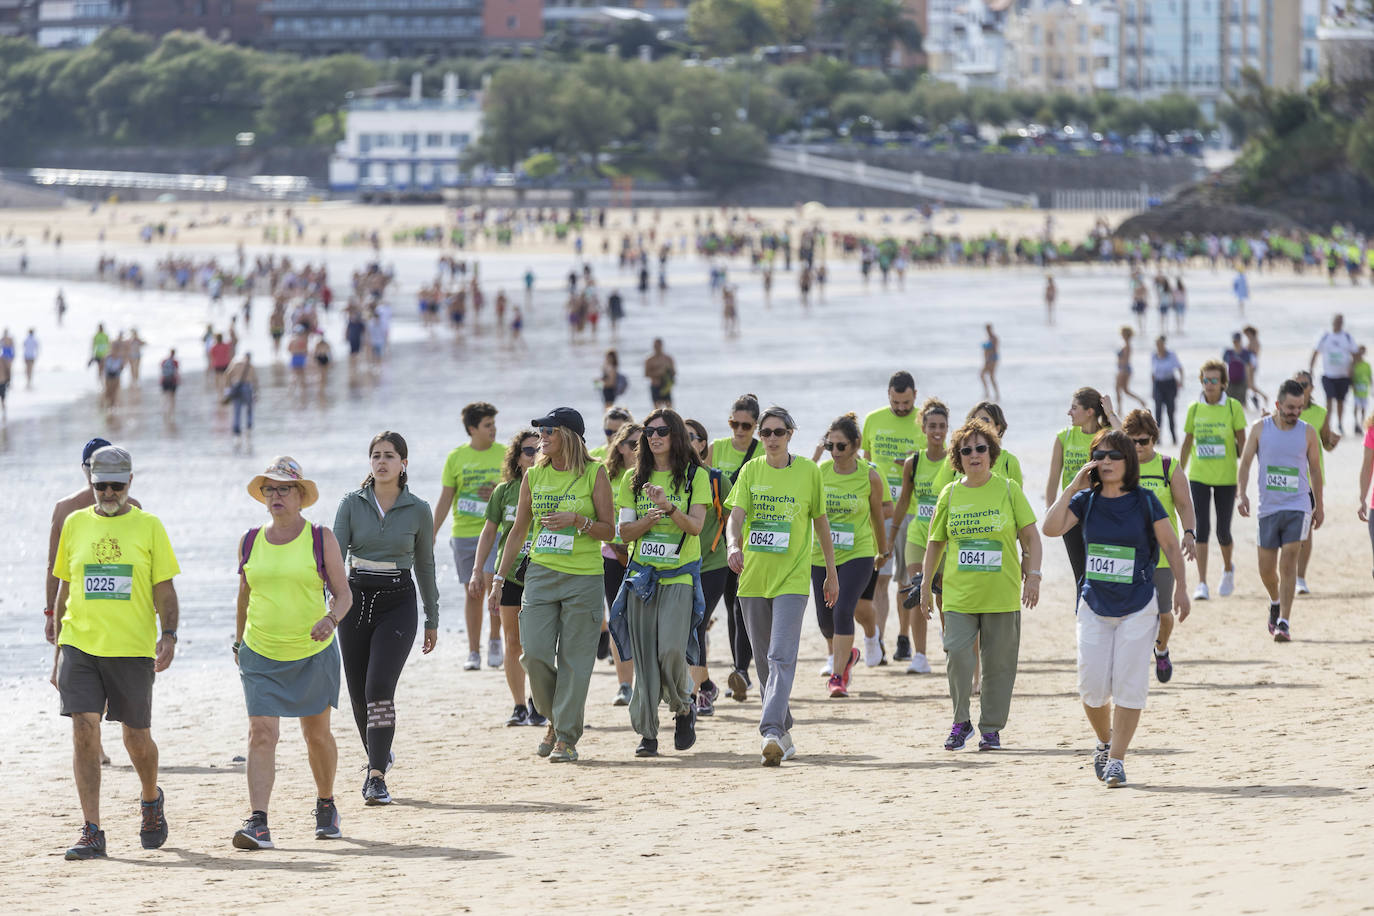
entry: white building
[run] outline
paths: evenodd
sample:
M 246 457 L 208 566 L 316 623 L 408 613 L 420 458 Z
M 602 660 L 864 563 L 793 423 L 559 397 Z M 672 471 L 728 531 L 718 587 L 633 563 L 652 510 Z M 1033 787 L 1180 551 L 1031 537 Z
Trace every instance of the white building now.
M 927 55 L 929 72 L 937 79 L 957 85 L 963 89 L 978 88 L 1007 89 L 1006 44 L 1003 35 L 1003 28 L 1012 0 L 928 0 L 923 48 Z
M 330 162 L 330 189 L 337 191 L 435 191 L 460 184 L 459 158 L 481 135 L 483 114 L 478 96 L 459 93 L 455 74 L 446 75 L 443 95 L 435 100 L 420 97 L 420 77 L 416 73 L 409 98 L 354 99 L 347 108 L 346 138 L 337 145 Z

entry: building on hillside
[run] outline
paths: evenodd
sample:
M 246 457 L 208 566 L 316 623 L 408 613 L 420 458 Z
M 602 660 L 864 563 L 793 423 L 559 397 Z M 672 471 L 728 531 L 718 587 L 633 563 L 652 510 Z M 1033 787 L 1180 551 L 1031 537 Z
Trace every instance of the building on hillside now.
M 262 26 L 260 11 L 261 0 L 126 0 L 133 5 L 129 25 L 136 31 L 158 36 L 177 30 L 202 34 L 213 40 L 227 42 L 250 43 L 258 39 Z
M 923 47 L 918 50 L 912 50 L 899 45 L 893 48 L 890 64 L 895 68 L 916 69 L 928 69 L 929 60 L 925 47 L 928 43 L 928 10 L 929 0 L 901 0 L 906 17 L 917 25 L 923 37 Z
M 543 36 L 543 0 L 262 0 L 263 25 L 258 43 L 265 48 L 307 55 L 358 53 L 372 58 L 449 56 L 479 52 L 493 46 L 536 42 Z
M 690 0 L 613 0 L 592 4 L 575 0 L 545 0 L 543 11 L 545 32 L 562 32 L 575 39 L 596 38 L 610 40 L 625 22 L 638 21 L 648 24 L 657 33 L 680 39 L 685 37 Z
M 102 32 L 109 28 L 131 25 L 131 0 L 39 0 L 31 34 L 39 45 L 46 48 L 79 47 L 89 44 Z
M 12 37 L 32 35 L 36 25 L 38 0 L 0 0 L 0 37 Z
M 1052 93 L 1062 92 L 1079 95 L 1116 91 L 1119 87 L 1120 57 L 1120 8 L 1114 0 L 1098 0 L 1094 2 L 1070 2 L 1066 0 L 1038 0 L 1015 11 L 1006 23 L 1008 85 L 1029 91 Z
M 923 48 L 929 73 L 936 79 L 954 84 L 963 89 L 980 88 L 1007 89 L 1009 72 L 1004 28 L 1011 11 L 1019 4 L 1013 0 L 922 0 L 921 11 L 926 19 L 923 24 L 918 20 L 923 36 Z
M 346 134 L 329 160 L 330 188 L 337 191 L 382 192 L 405 194 L 434 193 L 461 183 L 460 157 L 481 135 L 483 117 L 480 94 L 460 92 L 456 75 L 447 73 L 441 98 L 422 98 L 420 75 L 414 75 L 409 98 L 354 98 L 347 105 Z

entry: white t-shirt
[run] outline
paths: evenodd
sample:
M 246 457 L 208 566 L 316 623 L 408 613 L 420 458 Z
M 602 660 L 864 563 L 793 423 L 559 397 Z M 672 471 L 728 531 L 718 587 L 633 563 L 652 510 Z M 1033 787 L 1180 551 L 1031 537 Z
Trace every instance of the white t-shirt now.
M 1322 373 L 1323 377 L 1340 378 L 1349 378 L 1352 361 L 1351 357 L 1357 348 L 1353 339 L 1349 333 L 1330 331 L 1322 336 L 1315 347 L 1321 355 L 1323 366 Z

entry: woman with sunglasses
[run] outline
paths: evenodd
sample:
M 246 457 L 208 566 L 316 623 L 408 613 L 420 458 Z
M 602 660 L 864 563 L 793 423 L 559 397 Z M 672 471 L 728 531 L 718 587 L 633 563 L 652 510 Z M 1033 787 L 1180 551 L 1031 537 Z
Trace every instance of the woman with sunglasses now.
M 908 513 L 912 516 L 906 527 L 905 557 L 907 578 L 912 584 L 904 590 L 903 609 L 907 611 L 918 601 L 921 590 L 921 576 L 929 528 L 938 498 L 945 485 L 957 477 L 944 444 L 949 428 L 947 405 L 935 398 L 929 398 L 922 406 L 920 412 L 921 431 L 927 440 L 926 449 L 916 451 L 907 461 L 903 469 L 903 486 L 895 509 L 903 514 L 894 516 L 892 537 L 901 529 L 895 519 L 905 518 Z M 925 674 L 931 672 L 927 656 L 927 624 L 924 615 L 916 614 L 910 620 L 912 635 L 912 656 L 907 673 Z M 872 664 L 877 664 L 878 649 L 876 638 L 871 650 Z
M 775 406 L 762 413 L 759 432 L 765 454 L 743 465 L 727 503 L 731 511 L 728 529 L 729 566 L 740 576 L 739 597 L 762 691 L 760 727 L 762 765 L 776 766 L 796 753 L 791 736 L 790 699 L 808 594 L 812 530 L 819 540 L 826 567 L 823 589 L 824 601 L 833 606 L 838 596 L 838 580 L 820 470 L 812 460 L 790 454 L 788 448 L 797 424 L 786 410 Z
M 1231 528 L 1237 492 L 1238 457 L 1243 452 L 1247 425 L 1243 402 L 1226 394 L 1227 370 L 1222 360 L 1212 359 L 1203 363 L 1199 373 L 1202 391 L 1198 400 L 1190 404 L 1186 413 L 1179 465 L 1187 474 L 1191 501 L 1196 513 L 1195 560 L 1199 576 L 1193 600 L 1208 600 L 1208 547 L 1211 531 L 1211 508 L 1215 508 L 1217 537 L 1224 566 L 1220 584 L 1220 596 L 1229 596 L 1234 590 L 1233 542 Z
M 943 646 L 947 654 L 946 670 L 955 720 L 943 747 L 951 751 L 962 749 L 974 731 L 969 707 L 981 655 L 980 751 L 1000 750 L 1000 730 L 1006 725 L 1018 664 L 1022 606 L 1032 610 L 1038 603 L 1041 575 L 1042 547 L 1033 512 L 1020 486 L 991 472 L 1001 449 L 993 426 L 971 419 L 953 434 L 949 461 L 959 479 L 941 488 L 929 527 L 921 578 L 921 605 L 915 619 L 928 620 L 934 607 L 934 580 L 941 576 L 943 593 Z M 1022 556 L 1027 558 L 1029 569 L 1023 568 Z
M 604 468 L 588 456 L 583 437 L 586 430 L 580 413 L 562 406 L 530 424 L 539 430 L 541 455 L 522 478 L 515 518 L 507 535 L 509 543 L 523 543 L 530 533 L 531 553 L 526 573 L 519 621 L 524 663 L 534 700 L 551 721 L 535 753 L 555 763 L 577 761 L 576 745 L 584 730 L 586 701 L 603 613 L 598 543 L 614 537 L 613 498 Z M 489 609 L 499 611 L 500 591 L 516 563 L 514 551 L 503 551 L 488 599 Z
M 1126 785 L 1124 760 L 1148 696 L 1149 662 L 1158 627 L 1154 579 L 1159 554 L 1163 552 L 1174 575 L 1173 608 L 1181 623 L 1190 613 L 1184 561 L 1166 511 L 1150 490 L 1140 486 L 1140 467 L 1134 444 L 1124 432 L 1103 429 L 1093 439 L 1090 457 L 1046 515 L 1042 528 L 1046 536 L 1072 537 L 1077 526 L 1087 550 L 1087 570 L 1079 585 L 1079 605 L 1077 609 L 1078 689 L 1088 720 L 1098 740 L 1093 759 L 1095 773 L 1109 788 Z
M 603 462 L 611 487 L 616 518 L 624 507 L 619 502 L 621 484 L 629 476 L 636 461 L 642 434 L 642 426 L 632 421 L 624 421 L 610 439 L 607 456 Z M 603 562 L 603 586 L 607 615 L 619 591 L 625 574 L 629 557 L 626 545 L 617 534 L 601 546 Z M 634 668 L 632 662 L 622 659 L 616 645 L 611 639 L 605 618 L 603 618 L 603 630 L 600 639 L 608 644 L 608 655 L 613 659 L 618 681 L 617 692 L 611 703 L 615 706 L 628 706 L 633 698 Z M 598 658 L 608 657 L 598 647 Z
M 362 793 L 367 805 L 387 805 L 391 801 L 384 777 L 393 759 L 391 750 L 395 732 L 395 691 L 414 642 L 417 626 L 416 583 L 423 599 L 425 617 L 422 653 L 429 654 L 437 644 L 438 592 L 434 574 L 432 511 L 428 503 L 413 496 L 407 487 L 408 444 L 398 432 L 385 431 L 374 437 L 369 446 L 370 473 L 359 489 L 345 496 L 338 505 L 333 531 L 348 562 L 353 605 L 359 609 L 340 630 L 340 647 L 356 724 L 369 762 Z
M 633 422 L 632 412 L 621 406 L 612 406 L 607 409 L 603 416 L 603 431 L 605 438 L 605 443 L 592 448 L 589 453 L 592 458 L 599 461 L 604 461 L 608 453 L 611 441 L 620 428 L 626 423 Z
M 972 407 L 965 420 L 977 419 L 992 426 L 999 436 L 999 444 L 1005 436 L 1008 426 L 1004 413 L 998 404 L 986 400 Z M 1021 465 L 1016 456 L 1003 447 L 992 467 L 992 472 L 1008 479 L 1020 486 L 1024 486 Z
M 697 631 L 697 640 L 701 650 L 701 666 L 692 666 L 691 673 L 696 689 L 698 716 L 713 716 L 715 700 L 719 698 L 719 687 L 709 678 L 708 659 L 708 632 L 714 610 L 724 594 L 728 577 L 735 575 L 727 566 L 726 535 L 725 530 L 727 511 L 724 504 L 731 490 L 731 479 L 716 468 L 709 466 L 710 441 L 705 426 L 696 420 L 687 418 L 688 440 L 708 475 L 711 495 L 699 537 L 702 560 L 701 578 L 705 609 Z
M 635 467 L 621 479 L 617 501 L 619 512 L 617 535 L 631 548 L 628 566 L 611 611 L 613 635 L 622 658 L 627 648 L 632 656 L 637 685 L 630 703 L 631 726 L 642 739 L 634 754 L 638 757 L 658 756 L 658 706 L 661 698 L 675 717 L 674 747 L 682 752 L 695 744 L 696 700 L 688 665 L 702 663 L 702 645 L 693 643 L 694 621 L 702 612 L 699 537 L 711 497 L 709 475 L 701 466 L 689 442 L 687 427 L 675 410 L 660 407 L 647 417 L 642 430 L 646 446 L 639 448 Z
M 710 466 L 719 469 L 733 486 L 743 465 L 754 458 L 760 442 L 753 437 L 761 413 L 757 396 L 744 393 L 733 402 L 728 423 L 733 435 L 716 439 L 711 446 Z M 748 671 L 754 657 L 743 620 L 741 607 L 737 596 L 739 575 L 731 568 L 727 576 L 724 595 L 733 668 L 728 680 L 729 695 L 738 702 L 744 702 L 751 682 Z
M 855 631 L 855 611 L 865 589 L 874 586 L 876 571 L 890 556 L 882 506 L 888 493 L 885 483 L 872 463 L 857 460 L 861 434 L 856 415 L 850 412 L 834 420 L 828 429 L 823 448 L 834 457 L 819 464 L 832 543 L 834 568 L 838 579 L 838 597 L 828 602 L 825 592 L 826 559 L 820 542 L 813 542 L 811 550 L 811 579 L 819 626 L 830 648 L 828 691 L 831 698 L 847 698 L 853 668 L 861 654 L 853 646 Z M 871 641 L 876 644 L 876 631 Z
M 1181 549 L 1186 560 L 1195 560 L 1195 516 L 1188 483 L 1179 463 L 1155 451 L 1160 432 L 1156 419 L 1147 411 L 1138 409 L 1129 413 L 1124 420 L 1123 429 L 1135 446 L 1140 468 L 1140 485 L 1154 494 L 1166 511 L 1175 534 L 1179 532 L 1179 522 L 1183 525 Z M 1154 645 L 1155 672 L 1158 680 L 1164 684 L 1171 679 L 1173 669 L 1168 650 L 1169 638 L 1173 630 L 1172 604 L 1174 577 L 1165 557 L 1162 553 L 1153 576 L 1160 627 Z
M 505 452 L 501 481 L 493 490 L 487 504 L 485 525 L 480 535 L 476 552 L 477 568 L 483 568 L 494 546 L 499 558 L 506 548 L 508 532 L 514 521 L 521 483 L 526 471 L 533 466 L 538 452 L 539 435 L 533 429 L 525 429 L 512 438 Z M 531 699 L 527 702 L 525 670 L 520 660 L 521 650 L 518 615 L 523 594 L 523 579 L 520 570 L 530 554 L 527 540 L 518 550 L 514 570 L 502 585 L 500 596 L 501 627 L 507 642 L 503 661 L 506 679 L 514 702 L 514 708 L 506 726 L 545 725 L 546 721 Z M 468 585 L 470 594 L 475 587 L 480 598 L 480 583 L 475 577 Z
M 1061 487 L 1066 488 L 1074 482 L 1079 471 L 1089 460 L 1090 446 L 1094 436 L 1102 429 L 1114 427 L 1109 417 L 1106 398 L 1090 386 L 1076 390 L 1067 413 L 1072 425 L 1058 432 L 1054 446 L 1046 492 L 1046 507 L 1053 505 Z M 1080 537 L 1065 537 L 1064 542 L 1076 583 L 1082 581 L 1086 563 L 1085 549 Z

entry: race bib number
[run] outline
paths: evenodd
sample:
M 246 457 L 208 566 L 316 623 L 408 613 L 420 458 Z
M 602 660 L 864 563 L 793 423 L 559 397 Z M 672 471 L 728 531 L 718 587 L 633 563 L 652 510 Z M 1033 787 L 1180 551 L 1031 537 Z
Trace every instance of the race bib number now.
M 831 536 L 833 548 L 842 550 L 852 550 L 855 545 L 855 530 L 853 524 L 841 523 L 831 523 Z
M 461 494 L 457 501 L 457 510 L 458 514 L 469 517 L 485 517 L 487 502 L 474 494 Z
M 990 539 L 963 539 L 958 542 L 957 553 L 957 569 L 964 571 L 987 572 L 1000 572 L 1002 568 L 1002 559 L 1001 542 Z
M 1134 573 L 1135 548 L 1112 545 L 1088 544 L 1086 578 L 1097 581 L 1120 583 L 1129 583 L 1133 581 Z
M 1196 457 L 1200 460 L 1225 458 L 1226 454 L 1225 442 L 1221 436 L 1202 436 L 1197 439 L 1195 451 Z
M 936 504 L 933 502 L 919 502 L 917 508 L 916 515 L 917 519 L 923 522 L 928 522 L 933 519 L 935 512 Z
M 666 534 L 652 532 L 643 536 L 639 542 L 639 556 L 646 561 L 676 561 L 679 557 L 679 538 Z
M 899 499 L 902 488 L 900 484 L 889 484 L 890 498 L 894 503 Z
M 541 531 L 535 539 L 533 550 L 534 554 L 551 555 L 570 555 L 573 551 L 573 535 L 546 531 Z
M 758 522 L 751 527 L 746 547 L 748 551 L 758 552 L 783 553 L 788 550 L 790 542 L 790 525 L 786 522 Z
M 83 590 L 87 600 L 111 600 L 130 601 L 132 594 L 132 564 L 85 564 L 83 580 Z
M 1299 469 L 1294 467 L 1274 466 L 1266 466 L 1264 487 L 1267 491 L 1285 493 L 1298 493 L 1300 481 Z

